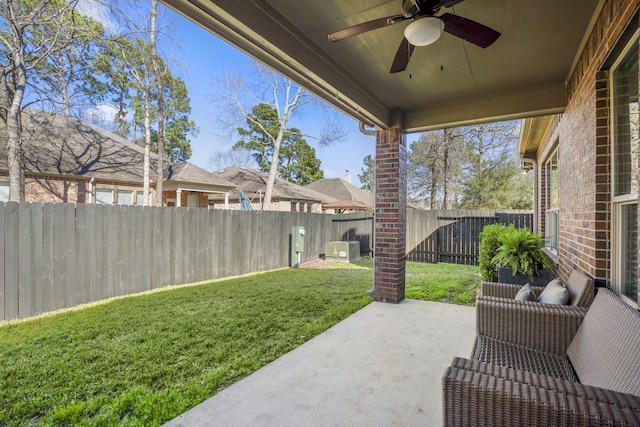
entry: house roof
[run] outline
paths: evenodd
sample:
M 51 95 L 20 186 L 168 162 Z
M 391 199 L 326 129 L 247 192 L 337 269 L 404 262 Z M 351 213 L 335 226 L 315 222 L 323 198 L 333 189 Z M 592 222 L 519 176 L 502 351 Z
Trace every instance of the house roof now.
M 339 200 L 335 202 L 323 204 L 323 208 L 328 209 L 344 209 L 365 210 L 369 210 L 373 209 L 371 206 L 351 200 L 347 200 L 343 199 L 344 200 Z
M 144 148 L 129 142 L 125 139 L 90 123 L 74 118 L 32 109 L 24 109 L 22 115 L 25 168 L 27 172 L 58 176 L 71 176 L 132 183 L 143 183 Z M 192 164 L 186 163 L 178 165 L 169 165 L 165 172 L 165 179 L 171 182 L 186 182 L 234 188 L 234 184 L 227 182 Z M 8 170 L 8 151 L 6 147 L 6 132 L 0 132 L 0 169 Z M 152 161 L 150 166 L 153 182 L 156 174 L 156 155 L 151 153 Z M 0 127 L 6 126 L 0 120 Z
M 194 183 L 227 187 L 236 187 L 236 185 L 228 181 L 217 175 L 207 171 L 189 162 L 176 165 L 171 165 L 167 168 L 166 181 Z
M 264 196 L 268 174 L 250 168 L 235 165 L 212 173 L 213 174 L 235 184 L 238 188 L 230 192 L 238 196 L 239 190 L 243 190 L 251 201 L 255 202 L 260 199 L 260 195 Z M 307 188 L 294 184 L 282 179 L 276 178 L 273 193 L 272 200 L 300 200 L 325 203 L 333 202 L 337 199 Z
M 401 4 L 443 4 L 437 1 L 369 0 L 352 1 L 338 0 L 309 1 L 269 0 L 248 2 L 233 0 L 160 0 L 165 4 L 238 48 L 291 79 L 360 122 L 384 129 L 397 127 L 408 132 L 454 127 L 462 125 L 559 113 L 566 107 L 568 86 L 598 15 L 610 13 L 610 7 L 635 7 L 633 2 L 612 2 L 605 8 L 607 0 L 538 0 L 534 1 L 466 0 L 438 10 L 436 16 L 448 13 L 475 21 L 502 33 L 496 42 L 484 49 L 445 32 L 433 45 L 415 48 L 406 71 L 390 74 L 389 70 L 410 20 L 333 42 L 328 39 L 328 34 L 356 24 L 402 14 Z M 207 55 L 208 46 L 202 45 L 202 54 Z
M 309 184 L 306 187 L 315 191 L 322 193 L 339 200 L 347 200 L 352 201 L 370 208 L 375 207 L 375 195 L 367 192 L 340 178 L 332 178 L 328 179 L 322 179 Z

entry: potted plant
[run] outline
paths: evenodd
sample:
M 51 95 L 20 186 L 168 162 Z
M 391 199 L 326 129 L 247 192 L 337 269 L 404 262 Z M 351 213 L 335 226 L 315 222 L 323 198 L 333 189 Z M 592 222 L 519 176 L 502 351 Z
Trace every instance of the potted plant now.
M 553 273 L 554 265 L 550 258 L 544 251 L 545 244 L 544 237 L 526 228 L 506 228 L 499 238 L 500 245 L 492 261 L 499 266 L 498 277 L 498 282 L 522 284 L 529 283 L 533 285 L 547 285 Z

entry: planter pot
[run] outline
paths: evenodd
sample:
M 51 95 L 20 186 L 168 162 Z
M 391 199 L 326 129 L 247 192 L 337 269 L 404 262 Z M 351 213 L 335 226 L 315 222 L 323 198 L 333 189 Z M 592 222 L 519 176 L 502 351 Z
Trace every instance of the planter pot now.
M 527 283 L 538 286 L 545 286 L 550 281 L 549 274 L 548 270 L 541 270 L 538 275 L 531 278 L 529 276 L 519 273 L 514 276 L 511 268 L 500 267 L 498 270 L 498 283 L 507 283 L 523 285 Z

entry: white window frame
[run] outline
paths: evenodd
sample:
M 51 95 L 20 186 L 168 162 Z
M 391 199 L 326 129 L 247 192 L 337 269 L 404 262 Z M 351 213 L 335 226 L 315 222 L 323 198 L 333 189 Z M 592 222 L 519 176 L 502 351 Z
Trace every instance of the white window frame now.
M 611 249 L 611 269 L 612 289 L 625 301 L 634 307 L 638 307 L 638 297 L 634 300 L 624 294 L 623 284 L 625 279 L 626 252 L 623 246 L 626 241 L 622 215 L 624 206 L 638 203 L 639 197 L 638 193 L 616 195 L 617 174 L 616 163 L 617 153 L 616 124 L 617 120 L 614 102 L 615 98 L 615 72 L 634 48 L 640 54 L 638 43 L 640 31 L 636 31 L 630 42 L 624 48 L 612 66 L 609 75 L 609 81 L 610 93 L 609 97 L 610 111 L 610 125 L 611 157 L 611 195 L 612 207 L 611 234 L 613 239 Z M 638 176 L 638 170 L 630 172 L 634 178 Z
M 552 168 L 550 168 L 552 160 L 555 159 L 557 179 L 559 180 L 559 160 L 558 143 L 556 143 L 554 148 L 544 164 L 545 182 L 545 234 L 546 246 L 549 251 L 558 256 L 559 228 L 559 188 L 556 189 L 558 206 L 551 208 L 552 190 L 551 180 Z

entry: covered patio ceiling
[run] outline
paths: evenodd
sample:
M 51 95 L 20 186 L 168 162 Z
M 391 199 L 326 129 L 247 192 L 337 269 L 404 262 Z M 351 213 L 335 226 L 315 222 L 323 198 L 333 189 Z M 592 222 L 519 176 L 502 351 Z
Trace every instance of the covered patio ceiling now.
M 465 0 L 449 8 L 442 8 L 436 15 L 451 13 L 476 21 L 496 30 L 503 35 L 485 50 L 445 32 L 433 45 L 416 48 L 406 71 L 390 75 L 389 70 L 409 20 L 335 42 L 328 40 L 328 34 L 352 25 L 378 18 L 401 14 L 401 0 L 161 0 L 165 4 L 260 61 L 313 92 L 318 96 L 363 124 L 383 129 L 397 127 L 408 132 L 413 132 L 475 123 L 545 115 L 562 112 L 567 102 L 565 85 L 573 70 L 588 34 L 603 6 L 604 0 L 537 0 L 533 1 L 493 0 Z

